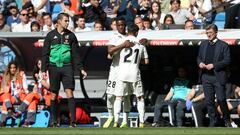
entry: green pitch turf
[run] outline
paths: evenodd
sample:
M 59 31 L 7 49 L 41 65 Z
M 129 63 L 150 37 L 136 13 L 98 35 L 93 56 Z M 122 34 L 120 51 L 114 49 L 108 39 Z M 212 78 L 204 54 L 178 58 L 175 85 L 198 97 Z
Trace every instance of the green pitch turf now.
M 240 135 L 240 128 L 235 129 L 231 128 L 145 128 L 141 129 L 137 128 L 130 128 L 122 129 L 116 128 L 118 129 L 112 128 L 108 129 L 96 128 L 0 128 L 0 134 L 9 135 L 61 135 Z

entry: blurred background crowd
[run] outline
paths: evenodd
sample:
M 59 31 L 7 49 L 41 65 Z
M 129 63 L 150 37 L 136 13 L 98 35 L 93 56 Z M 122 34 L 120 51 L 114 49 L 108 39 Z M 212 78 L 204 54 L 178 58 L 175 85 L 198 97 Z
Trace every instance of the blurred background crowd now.
M 240 28 L 240 22 L 238 16 L 240 16 L 240 8 L 239 0 L 0 0 L 0 31 L 5 32 L 9 31 L 14 32 L 28 32 L 49 31 L 53 29 L 56 22 L 56 18 L 59 13 L 64 12 L 70 15 L 69 29 L 74 32 L 91 31 L 95 31 L 116 30 L 116 17 L 124 16 L 128 24 L 134 23 L 138 25 L 141 30 L 156 30 L 180 28 L 187 29 L 202 28 L 208 24 L 221 22 L 218 27 L 221 28 Z M 177 27 L 171 27 L 171 25 L 175 26 Z

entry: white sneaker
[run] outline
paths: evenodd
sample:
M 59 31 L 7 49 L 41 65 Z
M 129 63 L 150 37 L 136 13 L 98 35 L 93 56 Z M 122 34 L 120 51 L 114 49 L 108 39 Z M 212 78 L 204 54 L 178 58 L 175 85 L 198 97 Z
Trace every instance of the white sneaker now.
M 238 127 L 237 123 L 236 125 L 234 121 L 231 122 L 232 128 L 238 128 Z

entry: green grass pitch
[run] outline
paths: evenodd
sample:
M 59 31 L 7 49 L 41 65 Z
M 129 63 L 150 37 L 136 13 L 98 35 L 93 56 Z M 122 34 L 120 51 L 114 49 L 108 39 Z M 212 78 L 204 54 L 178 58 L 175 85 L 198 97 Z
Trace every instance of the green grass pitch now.
M 240 135 L 240 128 L 232 129 L 234 128 L 141 128 L 143 129 L 135 128 L 124 128 L 126 129 L 114 128 L 105 129 L 99 128 L 0 128 L 0 134 L 3 135 Z

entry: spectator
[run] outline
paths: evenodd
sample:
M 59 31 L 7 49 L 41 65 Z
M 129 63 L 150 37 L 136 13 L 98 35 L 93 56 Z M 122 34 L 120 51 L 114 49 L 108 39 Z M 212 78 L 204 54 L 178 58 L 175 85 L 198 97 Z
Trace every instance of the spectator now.
M 150 3 L 151 5 L 150 0 L 142 0 L 138 3 L 140 6 L 137 10 L 137 15 L 141 17 L 142 18 L 149 16 L 148 15 L 148 13 L 150 9 Z
M 163 24 L 169 25 L 174 24 L 175 24 L 175 22 L 173 16 L 171 14 L 167 14 L 164 18 Z
M 187 19 L 192 20 L 194 20 L 194 16 L 187 10 L 182 8 L 180 8 L 181 2 L 180 0 L 171 0 L 170 3 L 171 7 L 171 11 L 168 13 L 172 15 L 176 24 L 184 24 Z
M 117 17 L 117 13 L 119 9 L 121 4 L 121 0 L 109 0 L 108 4 L 103 8 L 103 9 L 107 16 L 107 18 L 112 19 L 112 18 L 116 18 Z
M 91 31 L 91 28 L 85 26 L 85 19 L 83 15 L 80 15 L 76 17 L 76 21 L 77 27 L 75 28 L 75 32 Z
M 17 103 L 21 103 L 26 96 L 26 93 L 28 93 L 26 76 L 24 72 L 20 70 L 20 69 L 17 63 L 13 61 L 9 63 L 7 68 L 3 76 L 2 86 L 3 92 L 2 94 L 1 92 L 1 97 L 3 102 L 1 114 L 1 126 L 5 126 L 6 124 L 6 120 L 8 116 L 15 118 L 15 114 L 14 113 L 15 109 L 13 108 L 13 104 Z
M 103 26 L 101 22 L 99 21 L 95 21 L 94 26 L 94 31 L 103 31 Z
M 36 12 L 38 14 L 42 14 L 44 12 L 50 12 L 50 4 L 49 0 L 29 0 L 27 1 L 31 1 L 32 5 L 33 3 L 34 9 L 35 11 L 33 12 Z
M 170 114 L 173 120 L 173 123 L 169 122 L 173 125 L 171 126 L 177 126 L 181 127 L 183 125 L 183 121 L 182 120 L 184 116 L 185 102 L 188 94 L 190 90 L 189 88 L 190 84 L 190 81 L 186 78 L 187 72 L 185 68 L 179 68 L 178 71 L 178 77 L 174 79 L 173 85 L 165 98 L 163 102 L 157 103 L 155 104 L 154 113 L 154 120 L 152 126 L 154 127 L 158 127 L 160 122 L 162 122 L 162 117 L 161 115 L 163 107 L 167 106 L 169 105 L 171 109 L 171 113 Z M 175 117 L 176 115 L 176 119 Z
M 37 16 L 37 14 L 38 13 L 34 12 L 34 7 L 32 3 L 30 2 L 32 1 L 30 1 L 26 2 L 23 6 L 22 9 L 26 9 L 28 12 L 28 14 L 30 21 L 37 21 L 37 18 L 36 20 Z
M 11 15 L 7 17 L 7 22 L 8 26 L 12 27 L 11 28 L 15 25 L 21 22 L 19 15 L 19 12 L 16 4 L 14 3 L 10 3 L 8 6 L 9 11 Z
M 61 3 L 62 7 L 62 11 L 63 13 L 67 13 L 69 16 L 69 24 L 68 29 L 72 31 L 74 31 L 74 24 L 73 17 L 75 16 L 75 12 L 74 11 L 70 9 L 71 5 L 71 2 L 69 0 L 65 0 Z
M 30 26 L 31 22 L 29 21 L 28 12 L 26 9 L 23 9 L 20 13 L 20 18 L 21 22 L 20 23 L 13 26 L 12 31 L 13 32 L 31 32 L 31 30 Z
M 152 23 L 151 22 L 152 27 L 156 30 L 159 30 L 161 25 L 162 23 L 163 25 L 163 19 L 164 21 L 165 14 L 161 12 L 161 10 L 160 3 L 156 1 L 153 1 L 151 4 L 150 12 L 149 12 L 148 16 L 150 19 Z
M 82 7 L 90 0 L 81 0 L 83 1 L 77 0 L 70 0 L 72 6 L 71 7 L 70 9 L 72 12 L 73 10 L 76 15 L 82 15 L 83 14 L 83 10 Z
M 117 16 L 118 17 L 120 16 L 125 18 L 125 19 L 127 23 L 127 25 L 132 24 L 134 22 L 135 16 L 136 18 L 137 9 L 139 6 L 138 1 L 136 0 L 121 0 L 121 5 L 118 11 Z
M 161 5 L 161 11 L 166 14 L 170 12 L 170 0 L 157 0 Z
M 143 21 L 141 17 L 139 16 L 137 16 L 134 20 L 134 24 L 136 24 L 139 28 L 139 30 L 144 30 Z
M 107 16 L 106 27 L 107 31 L 109 29 L 111 29 L 111 27 L 109 27 L 111 23 L 111 21 L 112 19 L 117 17 L 117 13 L 119 9 L 121 4 L 121 0 L 110 0 L 108 1 L 109 0 L 105 1 L 106 3 L 105 7 L 104 5 L 103 8 L 103 9 Z
M 90 0 L 90 3 L 91 5 L 87 7 L 82 8 L 84 9 L 84 16 L 86 20 L 86 26 L 92 28 L 94 24 L 95 21 L 98 20 L 102 22 L 103 23 L 105 22 L 106 18 L 106 14 L 103 10 L 101 6 L 99 4 L 99 0 Z
M 143 24 L 144 30 L 153 30 L 153 27 L 151 26 L 151 22 L 149 18 L 147 17 L 146 17 L 141 20 L 143 20 Z
M 206 22 L 206 24 L 211 24 L 212 22 L 212 12 L 206 14 L 206 12 L 210 11 L 211 9 L 212 11 L 212 4 L 211 0 L 191 0 L 191 2 L 189 10 L 194 16 L 197 19 L 201 19 L 202 22 Z
M 32 21 L 34 22 L 31 22 L 30 28 L 31 26 L 31 32 L 40 32 L 41 26 L 40 28 L 40 24 L 36 21 Z
M 52 18 L 50 13 L 45 13 L 45 11 L 42 15 L 43 23 L 43 31 L 48 32 L 54 29 L 55 28 L 53 22 Z
M 4 13 L 0 13 L 0 32 L 10 32 L 10 28 L 5 22 L 5 18 L 3 14 Z
M 240 28 L 240 1 L 238 0 L 233 0 L 231 3 L 230 2 L 226 8 L 226 17 L 225 28 Z M 227 2 L 231 1 L 229 0 L 223 0 L 221 1 Z
M 111 30 L 115 30 L 113 31 L 117 30 L 116 18 L 113 18 L 111 21 L 111 26 L 110 24 Z
M 186 30 L 190 30 L 194 29 L 194 25 L 192 20 L 187 20 L 185 23 L 184 29 Z

